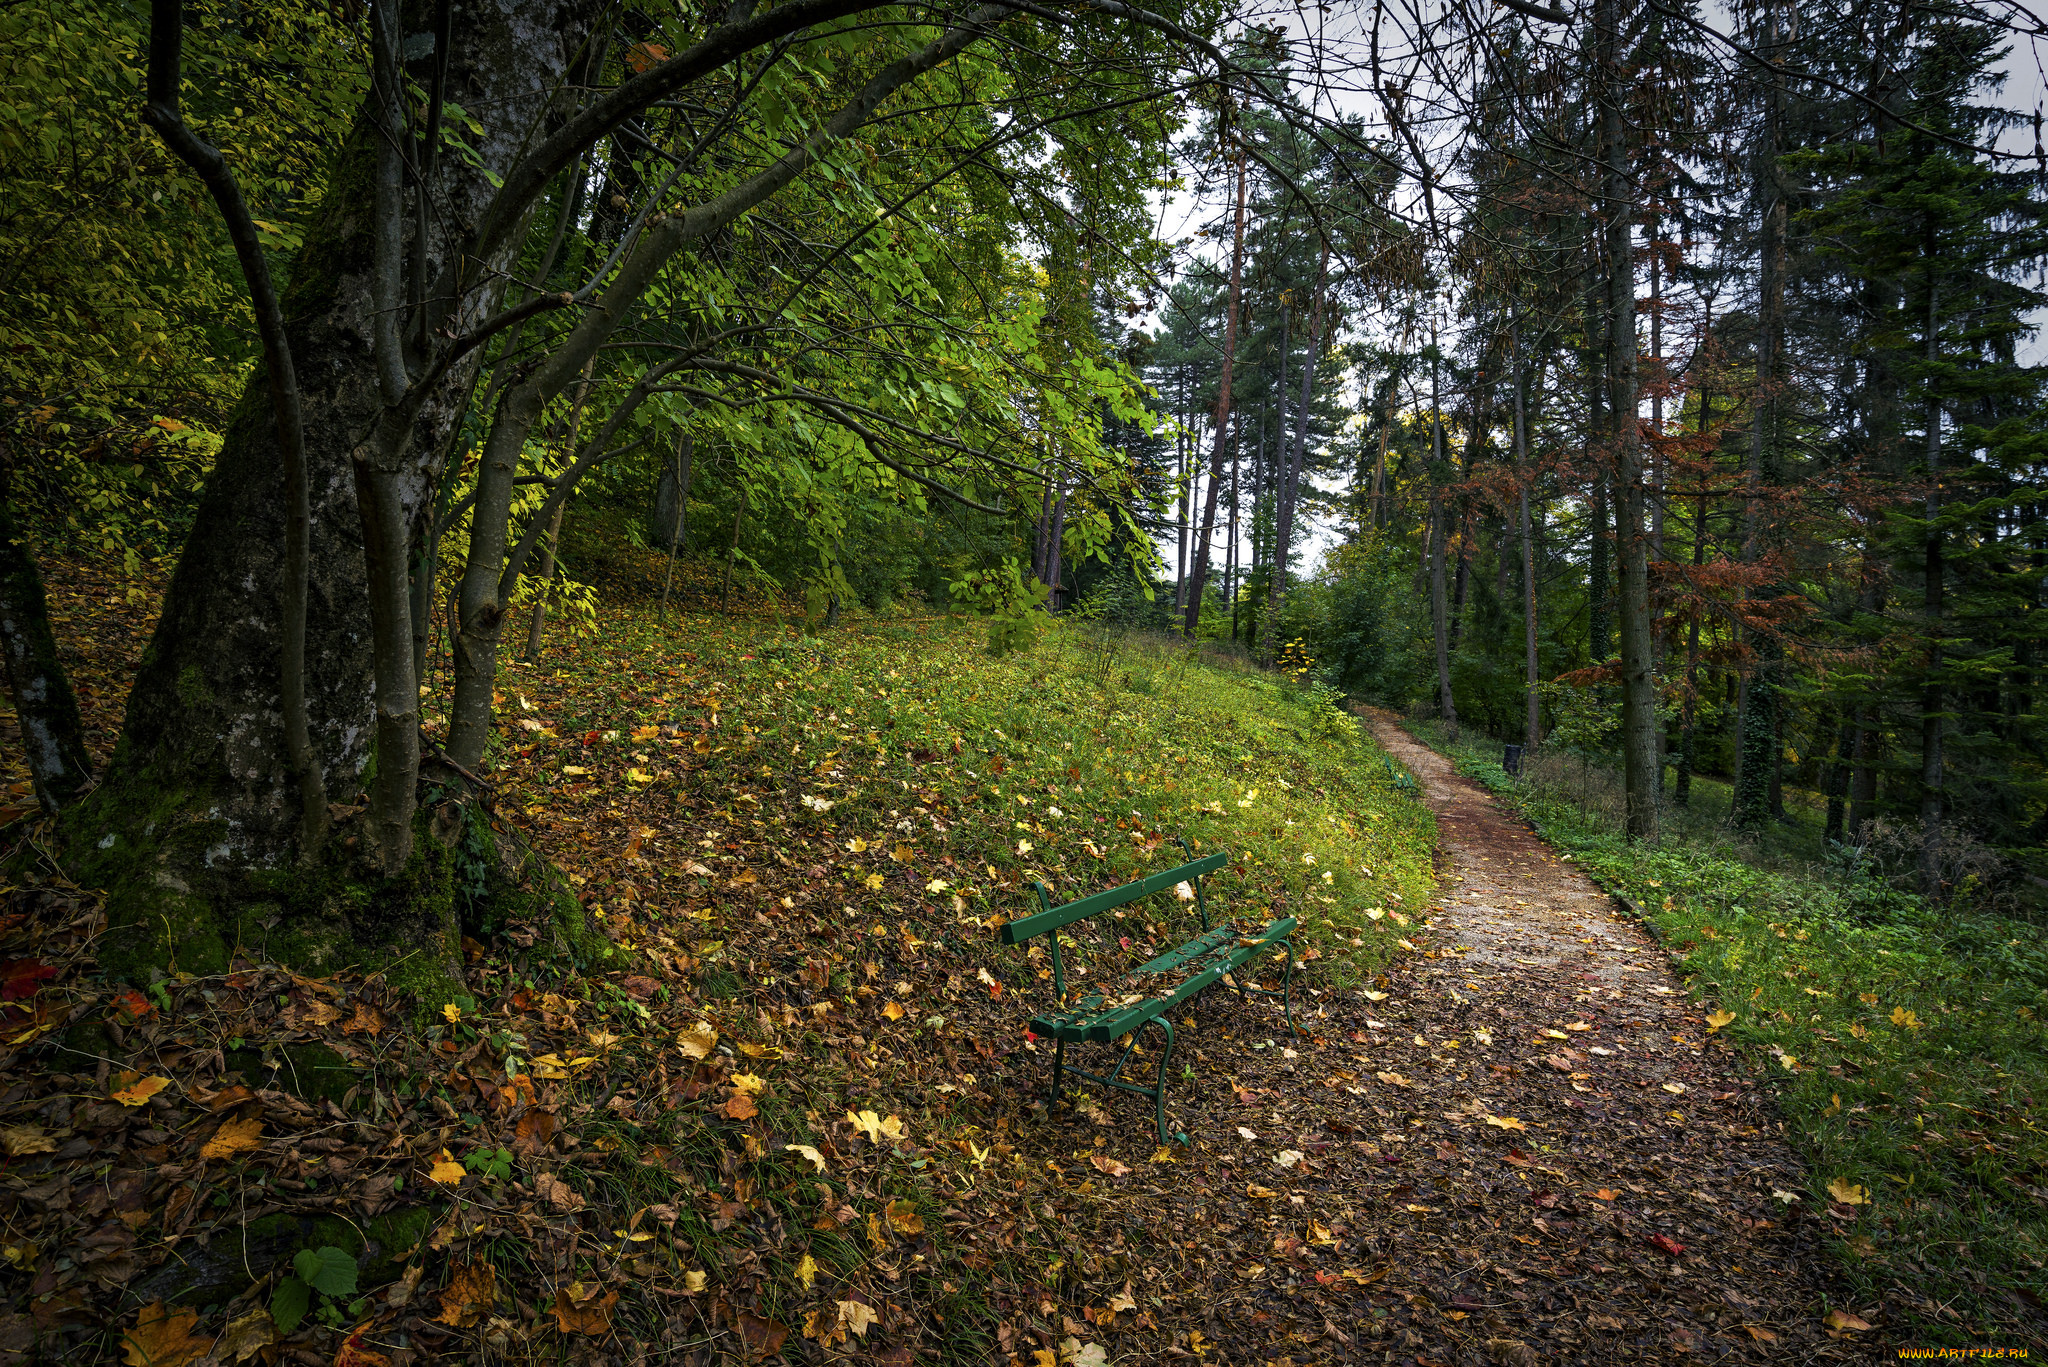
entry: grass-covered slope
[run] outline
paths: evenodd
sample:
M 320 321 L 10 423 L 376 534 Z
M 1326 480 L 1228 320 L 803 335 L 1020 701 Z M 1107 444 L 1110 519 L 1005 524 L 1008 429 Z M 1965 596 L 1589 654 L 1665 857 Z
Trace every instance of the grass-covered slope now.
M 1721 1032 L 1745 1048 L 1758 1075 L 1774 1088 L 1788 1127 L 1809 1158 L 1813 1179 L 1788 1216 L 1820 1219 L 1854 1283 L 1920 1322 L 1934 1341 L 1977 1342 L 1983 1334 L 2037 1334 L 2047 1322 L 2048 1186 L 2041 1102 L 2048 1094 L 2048 934 L 2037 924 L 1927 903 L 1866 876 L 1761 869 L 1741 857 L 1730 839 L 1667 840 L 1660 848 L 1631 847 L 1608 823 L 1586 817 L 1575 803 L 1517 785 L 1475 746 L 1445 747 L 1429 728 L 1416 728 L 1529 818 L 1543 835 L 1640 910 L 1708 1010 L 1727 1013 Z
M 1365 914 L 1415 905 L 1430 884 L 1428 815 L 1389 791 L 1375 751 L 1352 720 L 1261 676 L 1198 665 L 1170 646 L 1061 628 L 1030 651 L 991 659 L 976 622 L 944 618 L 868 624 L 809 641 L 773 624 L 702 618 L 669 629 L 624 612 L 606 616 L 600 645 L 561 650 L 508 676 L 509 740 L 497 762 L 503 794 L 552 845 L 595 907 L 641 907 L 659 919 L 681 902 L 720 915 L 745 908 L 786 914 L 769 891 L 802 893 L 806 915 L 866 922 L 874 914 L 985 921 L 1023 909 L 1033 879 L 1064 900 L 1181 862 L 1180 837 L 1201 853 L 1227 847 L 1237 858 L 1217 886 L 1248 914 L 1298 914 L 1341 982 L 1379 962 L 1394 940 L 1395 922 Z M 623 863 L 594 847 L 590 822 L 615 822 L 633 852 Z
M 1084 1091 L 1077 1114 L 1042 1107 L 1050 1055 L 1022 1027 L 1050 995 L 1044 958 L 999 945 L 999 923 L 1033 907 L 1033 878 L 1066 899 L 1180 862 L 1178 840 L 1235 857 L 1212 884 L 1234 914 L 1301 917 L 1297 1020 L 1386 962 L 1431 889 L 1429 814 L 1388 787 L 1379 755 L 1351 721 L 1264 678 L 1196 663 L 1172 649 L 1056 626 L 1028 653 L 990 658 L 978 623 L 945 617 L 866 619 L 808 641 L 764 613 L 739 619 L 705 611 L 701 591 L 665 624 L 633 600 L 503 678 L 504 726 L 489 769 L 496 825 L 519 828 L 554 860 L 583 905 L 584 934 L 471 909 L 467 991 L 449 1002 L 406 1000 L 391 977 L 303 979 L 250 942 L 226 976 L 173 975 L 132 990 L 94 976 L 95 894 L 56 882 L 16 892 L 0 949 L 9 969 L 8 1034 L 8 1277 L 0 1334 L 62 1352 L 188 1362 L 217 1343 L 323 1355 L 421 1353 L 535 1362 L 710 1353 L 710 1360 L 1022 1361 L 1157 1357 L 1217 1338 L 1206 1291 L 1172 1267 L 1226 1262 L 1223 1233 L 1183 1208 L 1189 1183 L 1229 1188 L 1217 1113 L 1195 1105 L 1242 1085 L 1209 1051 L 1231 1034 L 1274 1070 L 1255 1085 L 1300 1086 L 1277 1005 L 1204 999 L 1173 1063 L 1174 1121 L 1191 1131 L 1192 1150 L 1158 1150 L 1144 1100 Z M 1184 905 L 1166 898 L 1074 930 L 1068 951 L 1095 981 L 1195 930 Z

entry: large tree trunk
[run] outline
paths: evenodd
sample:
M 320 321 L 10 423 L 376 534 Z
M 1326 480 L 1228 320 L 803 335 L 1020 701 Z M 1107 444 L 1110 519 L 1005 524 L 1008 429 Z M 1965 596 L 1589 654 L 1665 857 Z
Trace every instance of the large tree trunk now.
M 220 914 L 236 902 L 275 901 L 247 885 L 289 862 L 301 812 L 279 699 L 287 498 L 267 375 L 258 371 L 232 418 L 131 696 L 120 750 L 103 784 L 66 824 L 80 877 L 109 885 L 112 928 L 103 962 L 116 972 L 173 954 L 188 971 L 223 968 L 237 929 Z M 379 718 L 358 477 L 390 412 L 374 359 L 381 316 L 373 301 L 379 139 L 368 108 L 337 160 L 282 302 L 303 405 L 311 510 L 306 687 L 311 736 L 331 802 L 351 803 L 375 769 Z M 488 0 L 458 9 L 447 56 L 448 97 L 487 121 L 469 157 L 440 158 L 429 184 L 440 227 L 420 249 L 425 274 L 440 270 L 439 252 L 481 219 L 496 187 L 545 115 L 597 8 L 586 0 Z M 322 896 L 322 880 L 306 878 L 288 894 L 309 928 L 300 958 L 337 963 L 350 945 L 446 932 L 443 898 Z M 465 405 L 476 354 L 455 364 L 385 451 L 404 458 L 382 475 L 402 567 L 406 535 L 426 509 L 439 471 L 431 468 Z M 495 300 L 492 290 L 475 291 L 452 323 L 458 330 Z M 413 648 L 408 611 L 399 654 L 409 663 Z M 487 266 L 508 265 L 506 247 Z

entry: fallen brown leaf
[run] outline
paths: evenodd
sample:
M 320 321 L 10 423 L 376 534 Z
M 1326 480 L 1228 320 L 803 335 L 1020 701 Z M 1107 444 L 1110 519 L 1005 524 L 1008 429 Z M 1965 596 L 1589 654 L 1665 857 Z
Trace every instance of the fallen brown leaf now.
M 123 1362 L 130 1367 L 183 1367 L 208 1353 L 214 1345 L 214 1338 L 194 1335 L 192 1331 L 198 1320 L 198 1311 L 190 1308 L 169 1309 L 159 1300 L 139 1310 L 136 1324 L 123 1334 Z

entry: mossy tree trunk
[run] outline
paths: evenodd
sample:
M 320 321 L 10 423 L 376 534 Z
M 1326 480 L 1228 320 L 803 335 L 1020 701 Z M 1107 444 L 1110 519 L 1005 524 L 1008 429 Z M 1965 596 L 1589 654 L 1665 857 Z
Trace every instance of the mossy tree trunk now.
M 450 933 L 442 848 L 394 867 L 366 862 L 361 830 L 333 841 L 321 868 L 291 874 L 300 809 L 280 705 L 286 493 L 267 375 L 256 373 L 231 421 L 131 695 L 118 752 L 100 787 L 66 819 L 75 873 L 110 888 L 108 964 L 117 970 L 176 959 L 186 969 L 223 962 L 249 906 L 290 910 L 312 954 Z M 378 709 L 363 518 L 357 502 L 364 466 L 381 460 L 402 535 L 415 535 L 431 507 L 450 433 L 463 416 L 480 348 L 449 365 L 418 367 L 418 393 L 396 410 L 378 376 L 377 223 L 378 124 L 367 101 L 292 267 L 282 305 L 304 413 L 311 510 L 306 686 L 311 735 L 331 803 L 350 810 L 377 773 Z M 597 8 L 590 0 L 488 0 L 455 8 L 453 24 L 434 34 L 432 3 L 407 4 L 397 14 L 411 76 L 438 72 L 447 98 L 485 121 L 474 159 L 452 155 L 429 162 L 434 232 L 395 244 L 416 279 L 440 275 L 493 203 L 500 180 L 556 110 L 563 75 L 582 47 Z M 497 287 L 473 288 L 445 326 L 458 331 L 497 307 Z M 486 264 L 503 268 L 522 236 L 510 232 Z M 419 825 L 451 827 L 450 817 L 430 814 Z

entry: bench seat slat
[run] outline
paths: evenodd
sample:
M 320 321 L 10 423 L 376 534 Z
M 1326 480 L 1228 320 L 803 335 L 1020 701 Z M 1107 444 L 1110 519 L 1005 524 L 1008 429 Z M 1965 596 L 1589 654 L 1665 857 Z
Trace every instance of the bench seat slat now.
M 1297 924 L 1296 917 L 1285 917 L 1266 926 L 1250 944 L 1239 944 L 1236 929 L 1227 923 L 1168 953 L 1154 959 L 1133 972 L 1155 975 L 1199 962 L 1200 968 L 1169 992 L 1145 997 L 1126 1005 L 1106 1007 L 1100 993 L 1088 998 L 1065 1011 L 1034 1017 L 1030 1023 L 1033 1033 L 1070 1042 L 1101 1042 L 1116 1039 L 1163 1015 L 1253 958 L 1260 950 L 1289 936 Z
M 1017 944 L 1041 934 L 1061 928 L 1073 922 L 1171 888 L 1179 882 L 1190 881 L 1224 867 L 1228 861 L 1228 854 L 1220 852 L 1132 883 L 1092 895 L 1074 902 L 1010 921 L 1001 927 L 1000 938 L 1003 944 Z

